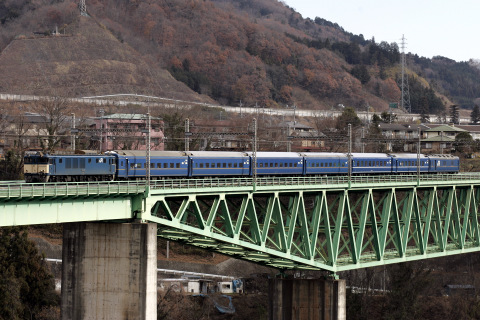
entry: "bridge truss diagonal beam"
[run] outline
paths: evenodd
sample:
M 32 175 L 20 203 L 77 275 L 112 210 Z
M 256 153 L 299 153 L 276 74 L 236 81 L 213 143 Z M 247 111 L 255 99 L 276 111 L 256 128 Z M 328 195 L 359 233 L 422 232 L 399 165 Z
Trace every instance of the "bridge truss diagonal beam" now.
M 172 240 L 186 243 L 239 258 L 283 269 L 302 269 L 325 270 L 333 272 L 406 261 L 431 258 L 480 250 L 480 239 L 478 206 L 480 199 L 480 185 L 464 183 L 450 186 L 444 185 L 380 187 L 366 187 L 327 189 L 320 186 L 316 189 L 303 190 L 299 189 L 243 191 L 227 190 L 223 192 L 182 192 L 169 194 L 151 192 L 145 201 L 145 210 L 141 219 L 158 223 L 158 236 Z

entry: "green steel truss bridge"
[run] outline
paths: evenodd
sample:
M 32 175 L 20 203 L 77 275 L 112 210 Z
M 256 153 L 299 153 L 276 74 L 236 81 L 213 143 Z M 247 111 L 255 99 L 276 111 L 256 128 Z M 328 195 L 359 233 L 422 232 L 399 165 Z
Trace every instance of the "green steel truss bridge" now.
M 332 272 L 449 255 L 480 251 L 479 209 L 480 205 L 480 174 L 424 175 L 418 181 L 416 176 L 370 176 L 332 177 L 258 178 L 254 188 L 252 179 L 192 179 L 152 181 L 149 188 L 144 182 L 37 184 L 7 183 L 0 185 L 0 226 L 97 221 L 125 222 L 139 219 L 143 221 L 157 223 L 159 237 L 185 243 L 239 258 L 283 269 L 326 270 Z

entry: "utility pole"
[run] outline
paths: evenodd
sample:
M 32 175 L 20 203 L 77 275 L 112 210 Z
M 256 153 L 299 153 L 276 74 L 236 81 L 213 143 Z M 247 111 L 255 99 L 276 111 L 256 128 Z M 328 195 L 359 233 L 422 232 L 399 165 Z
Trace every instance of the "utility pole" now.
M 72 150 L 74 154 L 75 152 L 76 147 L 75 144 L 75 130 L 72 130 L 71 134 L 71 140 Z M 72 129 L 75 129 L 75 115 L 76 114 L 72 113 Z
M 365 144 L 364 140 L 365 136 L 365 129 L 362 125 L 361 135 L 361 139 L 362 143 L 361 142 L 362 150 L 362 151 L 360 152 L 365 153 Z
M 191 133 L 190 134 L 189 123 L 189 119 L 188 117 L 185 121 L 185 151 L 188 152 L 189 152 L 189 136 Z
M 350 189 L 351 185 L 352 165 L 352 160 L 351 162 L 352 154 L 352 126 L 349 122 L 348 127 L 348 134 L 349 138 L 348 147 L 348 186 Z
M 150 181 L 151 157 L 150 153 L 151 145 L 151 133 L 150 135 L 151 129 L 151 122 L 150 113 L 147 113 L 147 123 L 146 150 L 146 177 L 147 186 L 150 186 Z
M 418 130 L 418 134 L 417 151 L 417 185 L 419 185 L 420 179 L 420 155 L 421 149 L 420 151 L 421 145 L 421 129 L 419 125 Z
M 101 114 L 100 121 L 100 140 L 99 144 L 100 150 L 100 154 L 102 153 L 103 141 L 103 126 L 104 108 L 100 109 L 100 116 Z
M 256 156 L 257 148 L 257 119 L 253 118 L 253 146 L 252 165 L 252 174 L 253 180 L 252 178 L 253 187 L 253 191 L 255 191 L 256 190 L 257 170 Z

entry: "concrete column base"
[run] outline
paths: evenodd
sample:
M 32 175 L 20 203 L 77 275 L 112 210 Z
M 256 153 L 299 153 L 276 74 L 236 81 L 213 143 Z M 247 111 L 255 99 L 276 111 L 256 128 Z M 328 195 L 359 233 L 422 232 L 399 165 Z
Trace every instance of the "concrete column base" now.
M 346 320 L 346 287 L 345 280 L 296 279 L 271 279 L 269 282 L 269 320 Z
M 62 300 L 61 311 L 62 319 L 157 319 L 157 254 L 156 250 L 157 236 L 157 229 L 156 224 L 128 223 L 123 224 L 105 223 L 70 223 L 64 225 L 63 237 L 62 268 L 62 285 L 61 296 Z

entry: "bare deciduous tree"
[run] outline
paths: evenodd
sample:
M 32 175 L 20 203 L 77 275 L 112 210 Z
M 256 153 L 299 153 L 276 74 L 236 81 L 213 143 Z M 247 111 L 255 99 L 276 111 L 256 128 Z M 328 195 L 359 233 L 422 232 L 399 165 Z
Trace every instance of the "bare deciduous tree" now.
M 67 99 L 56 96 L 51 98 L 40 100 L 34 105 L 34 109 L 43 119 L 45 129 L 48 136 L 44 139 L 40 139 L 40 144 L 44 152 L 52 152 L 57 147 L 62 138 L 58 136 L 59 130 L 63 128 L 70 116 L 70 107 Z

